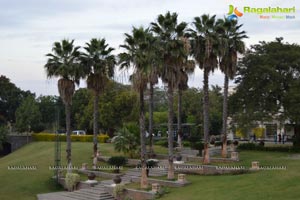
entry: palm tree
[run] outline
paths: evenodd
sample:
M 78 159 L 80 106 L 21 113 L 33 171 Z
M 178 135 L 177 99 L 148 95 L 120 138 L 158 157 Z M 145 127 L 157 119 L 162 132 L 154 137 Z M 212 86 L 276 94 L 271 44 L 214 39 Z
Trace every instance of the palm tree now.
M 151 157 L 154 153 L 153 144 L 153 118 L 154 100 L 154 85 L 158 83 L 159 74 L 158 65 L 153 64 L 152 66 L 151 64 L 151 68 L 148 79 L 150 87 L 149 88 L 149 150 Z
M 53 54 L 50 53 L 46 55 L 48 58 L 47 62 L 44 67 L 45 67 L 48 78 L 57 77 L 59 78 L 58 83 L 58 88 L 60 96 L 62 99 L 65 106 L 66 119 L 67 149 L 66 147 L 67 157 L 67 162 L 69 167 L 71 167 L 71 136 L 70 138 L 71 130 L 71 121 L 70 117 L 71 115 L 71 111 L 72 97 L 75 91 L 75 84 L 79 85 L 80 78 L 82 77 L 82 68 L 80 67 L 79 60 L 80 53 L 79 50 L 80 47 L 74 45 L 74 40 L 69 41 L 64 39 L 60 42 L 55 42 L 52 49 Z
M 183 60 L 187 57 L 188 51 L 187 53 L 184 47 L 184 42 L 180 38 L 184 36 L 187 25 L 185 22 L 177 23 L 177 13 L 172 13 L 168 12 L 164 15 L 159 15 L 157 18 L 157 22 L 151 23 L 152 27 L 152 31 L 156 34 L 159 39 L 161 44 L 159 45 L 161 52 L 163 67 L 161 72 L 162 80 L 167 84 L 168 88 L 167 95 L 168 93 L 168 152 L 169 156 L 168 179 L 174 179 L 173 148 L 173 118 L 174 114 L 173 107 L 173 96 L 174 90 L 177 86 L 180 72 L 180 67 L 182 66 Z
M 208 145 L 209 147 L 209 82 L 209 73 L 214 71 L 214 70 L 218 65 L 217 55 L 218 51 L 218 40 L 216 32 L 216 26 L 215 15 L 211 17 L 205 14 L 200 17 L 195 17 L 193 23 L 194 29 L 190 30 L 192 38 L 191 42 L 191 46 L 192 54 L 200 68 L 204 70 L 203 90 L 204 94 L 203 105 L 203 114 L 204 122 L 203 120 L 204 136 L 204 156 L 203 163 L 210 163 Z
M 142 169 L 141 178 L 141 188 L 147 188 L 148 185 L 146 167 L 146 144 L 145 127 L 145 123 L 144 94 L 144 90 L 146 89 L 148 81 L 149 73 L 153 59 L 155 58 L 152 49 L 151 38 L 153 37 L 149 30 L 142 27 L 138 28 L 133 27 L 132 34 L 125 34 L 125 44 L 120 46 L 128 52 L 119 54 L 119 61 L 121 68 L 128 68 L 133 65 L 134 71 L 130 78 L 134 89 L 139 92 L 139 105 L 140 103 L 139 114 L 140 137 L 141 145 L 141 165 Z
M 182 113 L 182 92 L 187 89 L 188 89 L 188 75 L 193 73 L 195 68 L 195 64 L 193 60 L 187 60 L 187 61 L 184 65 L 180 70 L 179 79 L 177 89 L 178 87 L 178 105 L 177 110 L 178 114 L 177 121 L 177 126 L 178 140 L 177 140 L 179 148 L 182 148 L 182 121 L 181 117 Z
M 159 53 L 159 41 L 157 37 L 152 36 L 148 38 L 151 45 L 151 60 L 150 70 L 148 74 L 149 90 L 149 149 L 150 155 L 151 157 L 154 153 L 153 144 L 153 120 L 154 100 L 154 85 L 158 83 L 158 81 L 160 74 L 161 61 Z
M 97 136 L 99 132 L 99 99 L 101 94 L 104 90 L 109 79 L 113 77 L 114 73 L 114 67 L 116 63 L 115 56 L 110 53 L 115 49 L 108 46 L 105 39 L 96 39 L 94 38 L 90 40 L 90 43 L 86 43 L 86 47 L 84 47 L 86 53 L 83 53 L 81 57 L 81 62 L 84 67 L 87 77 L 87 87 L 93 91 L 94 97 L 93 125 L 93 154 L 94 152 L 93 166 L 96 167 L 97 161 L 97 152 L 98 148 L 97 143 Z
M 217 26 L 219 26 L 219 30 L 221 30 L 220 35 L 220 43 L 221 45 L 219 51 L 219 56 L 220 68 L 224 75 L 224 85 L 223 110 L 223 114 L 222 119 L 223 117 L 222 131 L 223 135 L 222 140 L 223 143 L 222 148 L 222 157 L 227 158 L 227 128 L 228 106 L 228 89 L 229 79 L 233 79 L 235 75 L 236 71 L 237 63 L 237 53 L 244 53 L 245 49 L 245 45 L 242 40 L 248 37 L 245 35 L 246 31 L 239 31 L 242 25 L 238 25 L 237 21 L 233 20 L 223 19 L 225 20 L 221 19 L 217 21 Z

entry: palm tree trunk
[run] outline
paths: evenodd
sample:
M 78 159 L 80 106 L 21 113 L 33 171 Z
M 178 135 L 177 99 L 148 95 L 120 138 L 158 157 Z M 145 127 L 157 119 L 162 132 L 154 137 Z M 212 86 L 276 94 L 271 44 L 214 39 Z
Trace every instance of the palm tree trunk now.
M 208 145 L 209 147 L 209 89 L 208 85 L 209 71 L 205 68 L 204 67 L 204 71 L 203 90 L 204 94 L 203 111 L 203 116 L 204 120 L 203 124 L 204 130 L 204 156 L 203 163 L 206 164 L 210 163 L 209 152 Z
M 223 123 L 222 127 L 223 137 L 222 153 L 222 157 L 225 158 L 227 157 L 227 125 L 228 107 L 228 86 L 229 82 L 228 77 L 225 73 L 224 84 L 224 89 L 223 106 Z
M 94 152 L 93 167 L 95 168 L 97 164 L 97 154 L 98 146 L 97 148 L 98 142 L 97 137 L 99 130 L 98 124 L 99 118 L 99 93 L 97 92 L 95 92 L 94 99 L 94 104 L 93 123 L 93 154 Z
M 172 83 L 169 83 L 168 86 L 168 124 L 168 150 L 169 158 L 168 175 L 168 179 L 174 179 L 174 172 L 173 155 L 173 117 L 173 90 Z
M 153 85 L 150 81 L 150 89 L 149 94 L 150 92 L 149 97 L 150 95 L 149 102 L 149 148 L 150 154 L 151 156 L 154 152 L 153 147 L 153 106 L 154 108 L 153 102 L 154 104 L 153 96 L 154 92 Z
M 71 104 L 67 103 L 68 104 L 65 104 L 66 121 L 66 138 L 67 146 L 66 151 L 67 155 L 66 156 L 68 167 L 70 167 L 72 166 L 71 159 Z M 70 172 L 73 170 L 69 169 L 68 168 L 68 172 Z
M 182 90 L 180 89 L 178 89 L 178 132 L 177 130 L 178 136 L 178 144 L 179 148 L 182 148 L 182 122 L 181 116 L 182 112 Z
M 142 89 L 140 92 L 140 108 L 139 119 L 140 133 L 141 151 L 141 165 L 142 169 L 141 176 L 141 188 L 146 188 L 148 187 L 147 174 L 146 170 L 147 166 L 146 163 L 146 144 L 145 129 L 145 125 L 144 106 L 144 94 Z

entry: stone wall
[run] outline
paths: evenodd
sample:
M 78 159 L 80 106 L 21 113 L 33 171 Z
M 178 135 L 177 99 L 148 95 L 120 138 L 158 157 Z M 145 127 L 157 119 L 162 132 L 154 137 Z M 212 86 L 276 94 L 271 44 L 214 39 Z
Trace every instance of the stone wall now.
M 151 192 L 144 191 L 131 189 L 125 189 L 124 194 L 124 199 L 128 198 L 138 200 L 150 200 L 155 199 L 155 193 Z M 105 190 L 110 194 L 113 195 L 113 186 L 105 186 Z
M 32 140 L 31 136 L 19 135 L 8 135 L 8 139 L 7 142 L 11 144 L 11 152 L 12 152 L 31 142 Z

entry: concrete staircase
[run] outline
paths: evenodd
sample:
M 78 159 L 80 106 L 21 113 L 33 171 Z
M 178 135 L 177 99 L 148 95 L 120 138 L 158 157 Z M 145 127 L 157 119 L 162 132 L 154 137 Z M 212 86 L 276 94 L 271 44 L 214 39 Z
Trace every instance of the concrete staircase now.
M 104 184 L 100 183 L 101 184 L 96 185 L 93 187 L 87 189 L 83 189 L 77 190 L 73 192 L 60 192 L 45 194 L 39 194 L 38 196 L 38 200 L 114 200 L 114 197 L 107 192 L 105 190 Z
M 105 186 L 113 184 L 113 180 L 105 180 L 98 183 L 98 184 L 93 187 L 77 190 L 73 192 L 59 192 L 44 194 L 37 194 L 38 200 L 114 200 L 114 197 L 107 192 L 106 193 Z M 135 182 L 140 179 L 141 175 L 141 169 L 135 168 L 131 169 L 129 169 L 122 177 L 121 175 L 122 183 L 124 184 L 132 182 Z M 167 175 L 167 169 L 162 167 L 163 168 L 156 168 L 150 169 L 149 174 L 150 177 L 164 176 Z

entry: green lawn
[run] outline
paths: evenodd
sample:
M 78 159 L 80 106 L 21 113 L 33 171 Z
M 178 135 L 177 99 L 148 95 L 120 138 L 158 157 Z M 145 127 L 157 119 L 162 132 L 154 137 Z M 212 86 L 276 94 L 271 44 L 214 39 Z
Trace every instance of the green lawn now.
M 240 175 L 204 176 L 188 176 L 187 179 L 193 183 L 191 185 L 181 188 L 170 188 L 170 193 L 160 199 L 167 200 L 179 200 L 183 199 L 196 200 L 202 199 L 217 200 L 221 199 L 224 200 L 241 200 L 239 199 L 248 200 L 292 200 L 300 198 L 300 160 L 288 158 L 291 154 L 286 153 L 268 152 L 245 151 L 240 154 L 241 162 L 224 165 L 237 165 L 249 167 L 251 166 L 251 161 L 259 161 L 260 165 L 267 166 L 287 166 L 287 170 L 261 171 Z
M 160 199 L 191 199 L 207 199 L 211 200 L 216 199 L 229 199 L 227 200 L 244 199 L 254 200 L 261 199 L 276 199 L 280 200 L 285 199 L 299 199 L 300 195 L 300 159 L 291 159 L 289 153 L 280 153 L 245 151 L 240 154 L 241 162 L 229 165 L 237 165 L 250 166 L 251 161 L 255 160 L 259 161 L 261 165 L 282 165 L 287 166 L 287 170 L 283 171 L 263 171 L 247 174 L 231 176 L 227 175 L 221 176 L 187 176 L 188 180 L 193 184 L 182 188 L 170 188 L 170 193 Z M 50 192 L 56 190 L 53 184 L 51 184 L 50 178 L 53 174 L 53 171 L 49 170 L 49 165 L 53 165 L 54 157 L 54 143 L 50 142 L 36 142 L 28 145 L 7 156 L 0 159 L 0 176 L 1 180 L 0 195 L 0 200 L 21 199 L 27 200 L 36 199 L 36 194 Z M 72 145 L 72 159 L 74 165 L 80 167 L 83 162 L 91 163 L 92 147 L 92 143 L 84 143 L 74 142 Z M 103 155 L 117 155 L 120 153 L 114 152 L 112 144 L 100 144 L 100 149 Z M 8 166 L 19 166 L 17 165 L 36 166 L 38 170 L 32 171 L 26 171 L 8 170 Z M 65 144 L 62 144 L 62 164 L 65 164 Z M 161 153 L 166 152 L 166 148 L 156 147 L 157 151 Z

